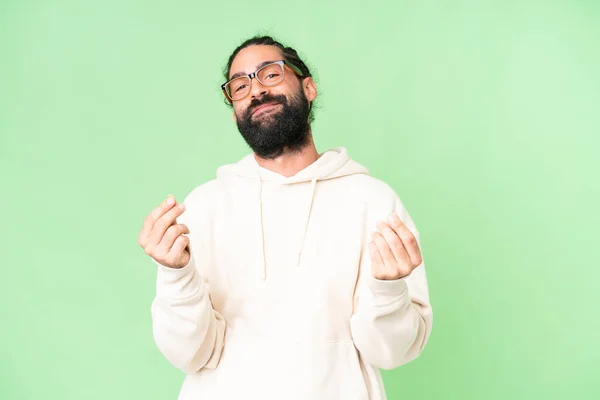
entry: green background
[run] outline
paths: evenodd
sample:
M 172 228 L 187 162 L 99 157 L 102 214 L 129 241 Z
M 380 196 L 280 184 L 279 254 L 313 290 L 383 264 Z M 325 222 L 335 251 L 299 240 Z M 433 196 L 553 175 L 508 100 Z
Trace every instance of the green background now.
M 596 1 L 316 1 L 163 2 L 106 0 L 101 2 L 3 0 L 0 4 L 0 204 L 2 211 L 0 301 L 0 399 L 176 399 L 183 377 L 156 349 L 151 334 L 150 305 L 154 294 L 155 268 L 136 241 L 145 215 L 171 192 L 180 200 L 194 187 L 214 178 L 217 166 L 238 160 L 249 151 L 235 127 L 220 91 L 221 71 L 231 51 L 246 38 L 257 33 L 271 34 L 297 49 L 314 72 L 320 94 L 314 130 L 318 151 L 345 145 L 351 156 L 396 189 L 421 232 L 434 313 L 433 333 L 423 354 L 414 362 L 384 374 L 389 399 L 600 399 L 599 278 L 598 238 L 600 99 L 600 3 Z

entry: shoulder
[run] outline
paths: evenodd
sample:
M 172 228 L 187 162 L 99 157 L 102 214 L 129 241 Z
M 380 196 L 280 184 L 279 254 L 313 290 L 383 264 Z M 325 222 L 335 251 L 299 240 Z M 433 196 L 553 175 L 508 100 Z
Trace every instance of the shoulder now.
M 399 200 L 399 196 L 395 189 L 386 182 L 370 175 L 364 174 L 358 174 L 349 177 L 351 185 L 350 184 L 352 195 L 368 205 L 381 206 L 392 206 Z
M 392 212 L 396 212 L 400 218 L 413 232 L 417 232 L 416 227 L 398 192 L 389 184 L 382 180 L 365 174 L 348 177 L 352 179 L 350 192 L 349 194 L 354 201 L 359 202 L 365 213 L 368 221 L 372 224 L 377 220 L 385 220 Z
M 216 178 L 194 187 L 190 190 L 186 196 L 184 201 L 192 203 L 201 202 L 209 202 L 215 196 L 218 189 Z
M 218 183 L 214 179 L 198 185 L 189 190 L 183 201 L 186 207 L 186 211 L 184 214 L 196 219 L 206 219 L 214 210 L 218 201 Z

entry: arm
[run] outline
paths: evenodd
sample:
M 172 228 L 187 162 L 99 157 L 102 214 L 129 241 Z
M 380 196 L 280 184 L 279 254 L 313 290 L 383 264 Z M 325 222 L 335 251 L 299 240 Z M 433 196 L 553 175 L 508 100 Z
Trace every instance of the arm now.
M 420 259 L 418 265 L 407 275 L 397 279 L 384 280 L 374 278 L 372 268 L 373 259 L 370 252 L 364 250 L 360 261 L 358 282 L 355 294 L 355 310 L 350 323 L 355 346 L 367 363 L 382 369 L 393 369 L 414 360 L 423 350 L 431 333 L 433 319 L 432 308 L 430 304 L 424 263 Z M 397 195 L 393 208 L 404 224 L 413 235 L 420 249 L 419 234 L 412 220 Z
M 154 340 L 161 353 L 176 367 L 187 373 L 197 371 L 203 368 L 217 368 L 223 344 L 223 339 L 225 331 L 225 320 L 213 309 L 206 284 L 200 277 L 195 266 L 193 254 L 190 263 L 181 269 L 174 269 L 158 265 L 156 296 L 151 307 Z
M 179 218 L 178 223 L 189 226 L 189 262 L 181 268 L 172 268 L 161 264 L 156 259 L 152 258 L 157 267 L 156 295 L 151 306 L 153 334 L 156 345 L 169 362 L 177 368 L 190 374 L 203 368 L 215 369 L 218 364 L 222 350 L 226 324 L 222 316 L 214 310 L 211 302 L 207 283 L 200 274 L 201 268 L 207 261 L 204 256 L 202 234 L 201 230 L 205 225 L 194 212 L 201 202 L 190 201 L 190 195 L 184 201 L 187 210 Z

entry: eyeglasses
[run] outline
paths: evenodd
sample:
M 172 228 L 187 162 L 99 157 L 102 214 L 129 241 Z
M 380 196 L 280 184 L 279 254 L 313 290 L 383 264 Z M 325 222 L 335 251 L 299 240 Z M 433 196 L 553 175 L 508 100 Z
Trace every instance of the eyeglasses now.
M 281 83 L 285 78 L 285 70 L 284 66 L 287 66 L 299 76 L 304 76 L 300 69 L 288 61 L 282 60 L 265 65 L 254 72 L 244 76 L 237 77 L 221 85 L 221 88 L 229 102 L 240 100 L 248 95 L 251 89 L 252 78 L 256 78 L 259 83 L 264 86 L 269 87 L 275 86 Z

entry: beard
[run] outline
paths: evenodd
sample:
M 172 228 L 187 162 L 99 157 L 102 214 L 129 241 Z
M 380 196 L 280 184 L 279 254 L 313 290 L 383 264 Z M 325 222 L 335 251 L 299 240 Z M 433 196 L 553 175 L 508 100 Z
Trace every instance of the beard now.
M 293 153 L 299 151 L 308 144 L 310 128 L 309 117 L 310 107 L 302 89 L 297 93 L 288 100 L 285 95 L 273 95 L 267 94 L 260 98 L 253 99 L 242 115 L 237 117 L 237 127 L 248 145 L 259 157 L 266 159 L 273 159 L 288 151 Z M 251 113 L 260 105 L 274 102 L 278 103 L 279 110 L 266 110 L 253 117 Z

